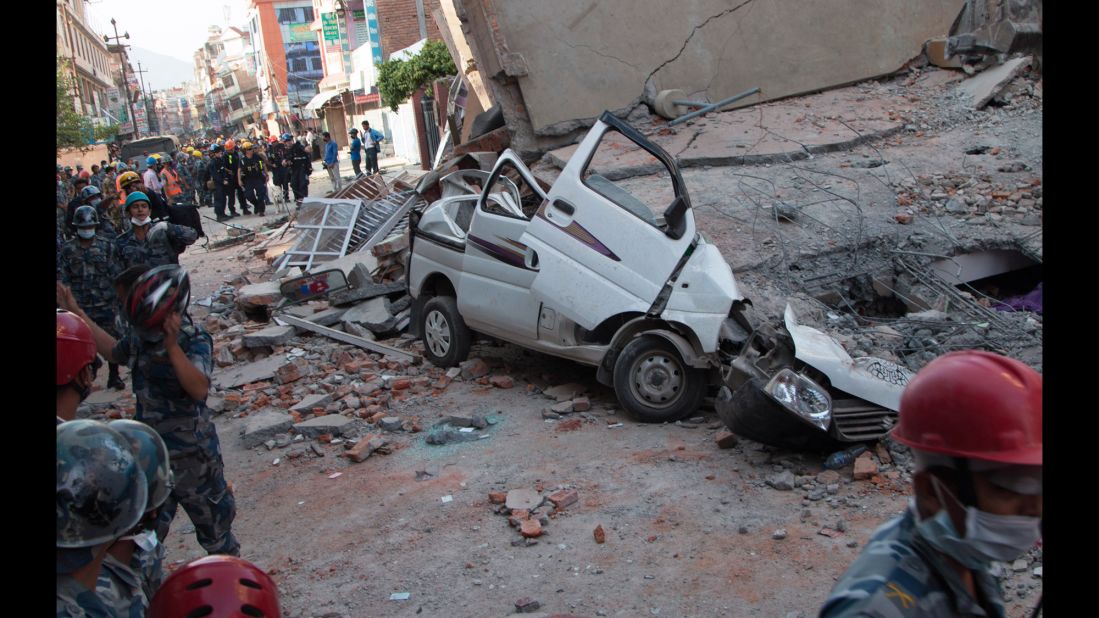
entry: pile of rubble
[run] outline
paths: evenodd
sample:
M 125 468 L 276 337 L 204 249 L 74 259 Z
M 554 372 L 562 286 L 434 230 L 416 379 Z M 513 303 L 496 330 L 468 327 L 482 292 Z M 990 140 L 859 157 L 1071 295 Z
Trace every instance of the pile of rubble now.
M 493 491 L 488 494 L 489 503 L 494 505 L 493 510 L 495 514 L 507 516 L 509 525 L 517 530 L 522 537 L 512 542 L 512 546 L 530 546 L 538 543 L 537 538 L 546 534 L 544 527 L 549 525 L 551 520 L 579 501 L 578 491 L 570 487 L 560 487 L 547 493 L 541 483 L 537 483 L 534 488 L 521 488 L 508 491 Z M 605 537 L 601 525 L 595 534 L 597 543 L 604 543 Z

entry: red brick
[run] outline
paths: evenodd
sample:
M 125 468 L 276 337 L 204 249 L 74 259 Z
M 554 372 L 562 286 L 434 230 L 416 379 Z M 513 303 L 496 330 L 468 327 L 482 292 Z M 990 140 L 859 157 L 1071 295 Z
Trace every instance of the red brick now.
M 574 490 L 569 489 L 567 490 L 563 489 L 551 494 L 548 498 L 554 505 L 557 510 L 562 510 L 578 502 L 578 493 Z
M 579 412 L 588 411 L 591 409 L 591 404 L 589 398 L 585 397 L 579 397 L 572 400 L 572 407 L 573 411 Z
M 379 411 L 371 416 L 370 421 L 372 423 L 376 423 L 388 415 L 383 411 Z M 373 407 L 375 406 L 370 406 Z
M 530 538 L 535 538 L 541 536 L 542 532 L 540 520 L 534 518 L 530 518 L 522 521 L 520 525 L 520 532 L 523 537 Z
M 726 430 L 721 430 L 715 437 L 715 442 L 720 449 L 728 449 L 734 447 L 738 442 L 738 437 L 734 434 Z
M 317 438 L 319 442 L 326 443 L 331 443 L 332 439 L 332 435 L 330 434 L 322 434 L 317 437 Z
M 291 362 L 284 365 L 276 370 L 276 378 L 279 384 L 285 384 L 299 380 L 303 377 L 300 369 L 296 363 Z
M 345 457 L 356 463 L 360 463 L 370 457 L 374 449 L 371 443 L 370 435 L 363 437 L 353 446 L 342 454 Z
M 256 409 L 264 407 L 270 404 L 270 398 L 265 393 L 261 393 L 255 397 L 252 402 L 252 407 Z
M 856 459 L 854 463 L 853 478 L 856 480 L 864 480 L 869 479 L 878 473 L 878 467 L 869 452 L 865 452 Z
M 495 504 L 502 504 L 506 502 L 507 492 L 489 492 L 488 496 L 490 503 Z
M 581 419 L 567 419 L 569 420 L 562 421 L 556 426 L 556 431 L 560 432 L 573 431 L 578 430 L 581 426 Z
M 291 411 L 290 414 L 295 424 L 301 422 L 301 415 L 299 412 L 295 411 Z
M 411 381 L 407 378 L 399 378 L 401 379 L 394 380 L 391 385 L 391 390 L 408 390 L 411 386 Z
M 913 215 L 906 213 L 898 213 L 894 215 L 895 221 L 900 224 L 905 225 L 911 223 L 913 219 Z
M 510 376 L 502 375 L 492 375 L 489 380 L 492 385 L 498 388 L 505 389 L 509 389 L 514 387 L 514 381 Z
M 605 531 L 601 525 L 597 525 L 593 532 L 593 536 L 596 543 L 601 544 L 605 543 Z

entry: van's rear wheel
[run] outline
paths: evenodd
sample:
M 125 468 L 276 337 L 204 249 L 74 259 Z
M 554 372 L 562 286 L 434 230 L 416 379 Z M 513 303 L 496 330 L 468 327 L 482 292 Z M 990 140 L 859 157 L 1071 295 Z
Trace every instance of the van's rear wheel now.
M 432 364 L 445 368 L 454 366 L 468 358 L 472 337 L 458 311 L 455 298 L 447 296 L 438 296 L 429 300 L 424 306 L 421 328 L 422 339 L 425 347 L 425 355 Z
M 620 405 L 639 420 L 645 422 L 668 422 L 677 420 L 698 409 L 704 395 L 706 386 L 705 372 L 687 366 L 673 345 L 665 339 L 654 335 L 644 335 L 634 339 L 622 351 L 615 362 L 614 373 L 614 386 Z

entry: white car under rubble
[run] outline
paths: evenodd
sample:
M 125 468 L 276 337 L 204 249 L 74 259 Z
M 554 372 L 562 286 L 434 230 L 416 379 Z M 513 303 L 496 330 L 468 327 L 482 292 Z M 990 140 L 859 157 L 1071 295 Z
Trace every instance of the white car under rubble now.
M 788 306 L 784 326 L 752 326 L 744 314 L 746 304 L 726 260 L 697 232 L 687 188 L 671 155 L 614 116 L 605 112 L 585 137 L 552 187 L 543 189 L 513 151 L 504 151 L 491 171 L 461 170 L 440 179 L 441 197 L 413 218 L 408 283 L 414 299 L 413 328 L 423 339 L 429 361 L 446 368 L 466 359 L 475 331 L 534 350 L 597 367 L 597 380 L 613 387 L 622 406 L 641 421 L 670 422 L 695 412 L 708 393 L 716 393 L 716 407 L 725 424 L 744 437 L 784 446 L 825 448 L 843 442 L 879 439 L 891 426 L 908 371 L 882 359 L 851 359 L 836 342 L 819 331 L 799 325 Z M 665 166 L 669 201 L 657 204 L 598 173 L 591 163 L 597 150 L 606 140 L 631 141 Z

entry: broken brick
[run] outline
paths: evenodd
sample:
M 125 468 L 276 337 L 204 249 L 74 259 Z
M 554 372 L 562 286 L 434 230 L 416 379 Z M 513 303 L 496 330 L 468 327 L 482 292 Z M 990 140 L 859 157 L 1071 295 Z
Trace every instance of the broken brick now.
M 366 437 L 364 437 L 348 450 L 343 453 L 343 456 L 356 463 L 360 463 L 370 457 L 373 452 L 370 442 Z
M 738 437 L 730 431 L 722 430 L 715 437 L 715 442 L 720 449 L 728 449 L 734 447 L 738 442 Z
M 581 426 L 581 420 L 576 418 L 560 422 L 556 428 L 556 431 L 561 432 L 578 430 Z
M 279 384 L 286 384 L 300 379 L 303 377 L 299 366 L 295 362 L 290 362 L 278 368 L 275 372 L 276 378 Z
M 578 412 L 589 411 L 591 408 L 591 404 L 589 398 L 585 397 L 578 397 L 572 401 L 572 410 Z
M 490 370 L 488 365 L 481 358 L 473 358 L 460 363 L 461 376 L 466 380 L 474 379 L 482 377 L 488 374 Z
M 391 383 L 391 389 L 396 391 L 399 390 L 408 390 L 411 386 L 411 380 L 404 378 L 399 379 L 395 380 Z
M 535 538 L 542 535 L 541 522 L 537 519 L 530 518 L 522 521 L 520 525 L 520 532 L 523 537 L 528 538 Z
M 605 543 L 605 532 L 601 524 L 594 529 L 593 534 L 594 539 L 597 544 L 601 544 Z
M 506 389 L 514 388 L 514 380 L 510 376 L 502 375 L 495 375 L 490 378 L 490 383 L 497 388 Z
M 561 490 L 551 494 L 548 498 L 554 505 L 557 510 L 562 510 L 573 504 L 578 503 L 578 493 L 574 490 Z
M 324 443 L 331 443 L 332 439 L 332 434 L 322 434 L 317 437 L 317 441 Z
M 295 411 L 291 411 L 290 414 L 295 424 L 301 422 L 301 415 L 299 412 Z
M 894 216 L 894 220 L 899 224 L 906 225 L 911 223 L 913 219 L 913 215 L 906 213 L 896 213 Z
M 507 492 L 489 492 L 488 496 L 490 503 L 495 504 L 502 504 L 506 502 Z
M 880 461 L 884 464 L 892 464 L 892 458 L 883 444 L 879 442 L 875 446 L 875 453 Z
M 856 459 L 854 463 L 853 478 L 856 480 L 867 480 L 878 473 L 878 467 L 869 452 L 865 452 Z

